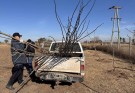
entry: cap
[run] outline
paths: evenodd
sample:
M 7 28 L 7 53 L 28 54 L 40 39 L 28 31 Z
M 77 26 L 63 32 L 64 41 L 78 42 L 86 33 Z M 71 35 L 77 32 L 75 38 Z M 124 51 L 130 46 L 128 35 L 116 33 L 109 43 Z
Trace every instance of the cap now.
M 28 39 L 27 42 L 32 42 L 32 40 L 30 39 Z
M 17 32 L 13 34 L 13 37 L 17 36 L 22 37 L 22 35 L 21 35 Z

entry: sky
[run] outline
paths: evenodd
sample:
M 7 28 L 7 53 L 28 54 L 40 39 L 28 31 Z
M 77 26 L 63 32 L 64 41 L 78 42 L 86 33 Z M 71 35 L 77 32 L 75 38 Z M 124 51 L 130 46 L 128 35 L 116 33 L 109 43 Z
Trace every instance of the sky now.
M 12 35 L 14 32 L 18 32 L 23 35 L 22 39 L 26 40 L 30 38 L 31 39 L 35 41 L 36 40 L 41 37 L 50 38 L 47 36 L 51 36 L 53 37 L 57 40 L 61 40 L 61 36 L 62 38 L 60 27 L 56 19 L 55 14 L 54 8 L 54 4 L 53 0 L 0 0 L 0 30 L 5 33 Z M 120 22 L 120 33 L 121 37 L 123 37 L 127 38 L 127 35 L 132 36 L 132 34 L 124 28 L 128 28 L 130 31 L 135 30 L 135 0 L 96 0 L 95 6 L 94 7 L 87 20 L 91 20 L 88 28 L 88 32 L 90 32 L 94 30 L 97 26 L 103 23 L 105 23 L 103 25 L 96 30 L 95 34 L 92 34 L 88 37 L 83 40 L 88 40 L 93 37 L 96 36 L 103 40 L 110 40 L 112 29 L 112 23 L 111 19 L 114 15 L 114 11 L 113 10 L 109 10 L 110 7 L 115 6 L 120 6 L 122 9 L 119 10 L 119 15 L 122 19 Z M 78 0 L 56 0 L 57 6 L 57 11 L 59 16 L 60 16 L 62 23 L 66 26 L 68 22 L 68 17 L 71 17 L 72 14 L 74 9 L 78 2 Z M 92 0 L 88 6 L 84 9 L 82 17 L 83 18 L 92 6 L 94 0 Z M 115 33 L 114 38 L 117 38 L 117 33 Z M 5 39 L 0 38 L 0 41 L 3 41 Z M 84 0 L 84 4 L 85 3 L 89 0 Z M 76 18 L 76 14 L 75 17 L 73 18 Z

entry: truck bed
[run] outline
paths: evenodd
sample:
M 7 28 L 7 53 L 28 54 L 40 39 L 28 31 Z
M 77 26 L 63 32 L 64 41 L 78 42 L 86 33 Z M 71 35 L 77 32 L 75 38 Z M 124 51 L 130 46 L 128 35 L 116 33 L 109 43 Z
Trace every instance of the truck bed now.
M 51 56 L 47 58 L 42 65 L 38 70 L 38 71 L 42 71 L 57 72 L 63 72 L 76 73 L 80 73 L 80 57 L 59 57 Z

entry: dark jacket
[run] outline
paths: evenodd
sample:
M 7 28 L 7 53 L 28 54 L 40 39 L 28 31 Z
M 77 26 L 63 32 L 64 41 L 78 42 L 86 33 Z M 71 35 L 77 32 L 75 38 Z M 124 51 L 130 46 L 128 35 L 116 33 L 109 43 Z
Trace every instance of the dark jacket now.
M 28 45 L 25 47 L 27 47 L 26 50 L 27 52 L 35 54 L 35 50 L 32 46 Z M 31 41 L 32 42 L 27 42 L 33 44 L 34 46 L 35 43 Z M 27 55 L 29 58 L 29 56 L 33 57 L 33 55 Z
M 19 42 L 19 41 L 12 39 L 11 44 L 11 51 L 13 64 L 20 64 L 27 63 L 26 55 L 25 54 L 23 50 L 25 49 L 25 45 L 24 44 Z

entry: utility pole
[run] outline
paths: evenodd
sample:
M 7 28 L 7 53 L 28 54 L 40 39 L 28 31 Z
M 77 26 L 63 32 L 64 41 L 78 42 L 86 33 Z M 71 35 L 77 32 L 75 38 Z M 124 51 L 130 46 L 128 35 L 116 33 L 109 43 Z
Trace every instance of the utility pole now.
M 112 33 L 111 40 L 111 47 L 113 44 L 114 32 L 118 32 L 118 50 L 120 47 L 120 29 L 119 20 L 120 22 L 121 18 L 119 18 L 118 10 L 122 8 L 117 6 L 113 6 L 110 8 L 108 9 L 114 9 L 114 17 L 110 19 L 113 21 Z M 115 24 L 117 27 L 117 31 L 115 31 Z

